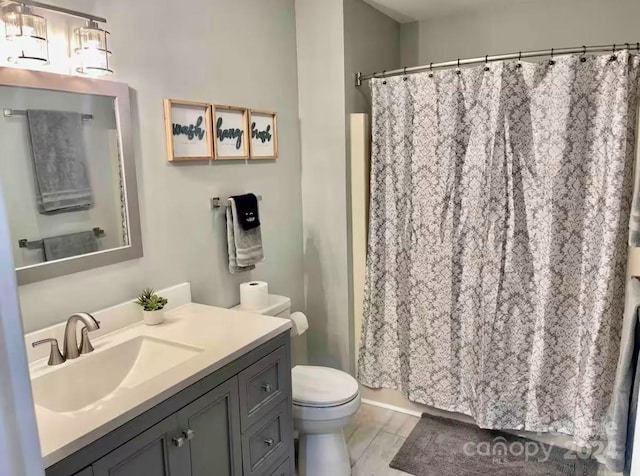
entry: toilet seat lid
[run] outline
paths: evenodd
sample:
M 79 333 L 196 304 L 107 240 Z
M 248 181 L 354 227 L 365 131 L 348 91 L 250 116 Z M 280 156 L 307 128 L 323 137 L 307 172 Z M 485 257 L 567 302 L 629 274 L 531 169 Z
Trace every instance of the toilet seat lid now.
M 326 367 L 297 365 L 292 370 L 292 395 L 294 404 L 317 407 L 324 407 L 337 406 L 351 401 L 358 393 L 359 389 L 358 382 L 350 375 L 342 371 L 335 369 Z

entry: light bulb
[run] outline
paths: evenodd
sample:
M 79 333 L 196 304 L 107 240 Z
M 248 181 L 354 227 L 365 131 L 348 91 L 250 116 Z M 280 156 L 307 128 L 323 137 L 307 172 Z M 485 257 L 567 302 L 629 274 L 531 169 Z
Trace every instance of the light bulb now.
M 35 64 L 39 65 L 48 63 L 47 23 L 44 17 L 34 14 L 28 6 L 18 5 L 11 11 L 4 14 L 3 18 L 5 25 L 5 34 L 10 46 L 10 53 L 7 59 L 11 62 L 23 64 Z
M 111 54 L 107 47 L 107 38 L 108 32 L 100 28 L 96 22 L 90 20 L 85 27 L 78 28 L 74 31 L 77 45 L 75 52 L 79 61 L 76 71 L 82 74 L 93 76 L 103 76 L 112 73 L 109 63 L 109 58 Z

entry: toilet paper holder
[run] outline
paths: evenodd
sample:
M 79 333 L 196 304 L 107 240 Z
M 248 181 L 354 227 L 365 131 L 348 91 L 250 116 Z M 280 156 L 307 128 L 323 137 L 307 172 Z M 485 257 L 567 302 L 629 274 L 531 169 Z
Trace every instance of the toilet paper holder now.
M 210 206 L 212 210 L 218 209 L 222 207 L 223 206 L 221 203 L 221 198 L 219 197 L 211 197 L 210 200 Z M 256 195 L 258 201 L 262 201 L 262 196 L 260 195 Z M 228 204 L 223 205 L 228 207 Z

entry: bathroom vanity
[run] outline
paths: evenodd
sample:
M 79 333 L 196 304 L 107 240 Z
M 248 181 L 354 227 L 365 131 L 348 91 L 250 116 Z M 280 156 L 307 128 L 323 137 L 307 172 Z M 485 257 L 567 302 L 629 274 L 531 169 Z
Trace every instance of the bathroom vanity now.
M 31 365 L 31 375 L 42 450 L 47 476 L 157 476 L 217 475 L 276 476 L 294 475 L 294 469 L 289 321 L 282 319 L 189 303 L 168 312 L 166 324 L 152 327 L 137 323 L 95 339 L 95 352 L 58 366 L 47 366 L 43 359 Z

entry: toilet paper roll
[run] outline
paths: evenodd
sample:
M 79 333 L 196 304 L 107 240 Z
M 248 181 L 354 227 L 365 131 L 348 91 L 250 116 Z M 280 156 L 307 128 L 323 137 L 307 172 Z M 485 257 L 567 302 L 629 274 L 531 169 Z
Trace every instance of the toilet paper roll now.
M 267 307 L 269 302 L 268 295 L 268 283 L 261 281 L 251 281 L 251 282 L 240 283 L 240 304 L 243 309 L 250 310 L 259 310 Z
M 304 313 L 300 312 L 295 312 L 290 315 L 290 319 L 292 320 L 292 334 L 297 336 L 303 334 L 309 327 L 308 319 Z

